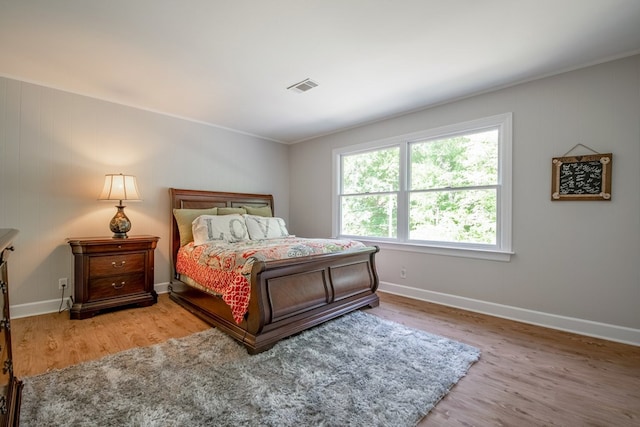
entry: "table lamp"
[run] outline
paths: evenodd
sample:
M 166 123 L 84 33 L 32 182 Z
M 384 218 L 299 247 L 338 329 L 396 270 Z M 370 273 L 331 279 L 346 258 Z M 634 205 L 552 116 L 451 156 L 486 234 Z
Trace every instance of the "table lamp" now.
M 98 200 L 118 200 L 117 211 L 115 215 L 110 222 L 110 228 L 113 233 L 113 238 L 128 238 L 127 233 L 131 228 L 131 222 L 125 214 L 124 209 L 123 200 L 141 200 L 137 186 L 136 177 L 131 175 L 125 175 L 121 174 L 109 174 L 105 175 L 104 186 Z

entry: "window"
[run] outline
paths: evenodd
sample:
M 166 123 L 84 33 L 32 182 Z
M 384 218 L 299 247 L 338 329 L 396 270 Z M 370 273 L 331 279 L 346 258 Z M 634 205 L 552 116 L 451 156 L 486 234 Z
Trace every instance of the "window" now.
M 334 150 L 334 235 L 391 245 L 397 248 L 431 252 L 503 260 L 508 260 L 511 252 L 511 113 L 369 143 Z
M 397 230 L 398 195 L 400 190 L 400 148 L 396 146 L 366 152 L 342 156 L 342 168 L 341 179 L 342 185 L 341 208 L 341 234 L 357 236 L 382 237 L 397 238 Z

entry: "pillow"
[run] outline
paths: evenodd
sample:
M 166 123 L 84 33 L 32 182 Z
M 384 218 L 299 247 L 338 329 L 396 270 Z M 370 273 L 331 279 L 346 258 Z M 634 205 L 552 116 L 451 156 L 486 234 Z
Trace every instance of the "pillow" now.
M 272 217 L 266 217 L 250 215 L 244 215 L 245 220 L 249 235 L 251 240 L 257 240 L 288 237 L 289 235 L 285 222 L 282 218 Z
M 241 215 L 247 213 L 245 209 L 243 208 L 223 207 L 219 207 L 217 211 L 217 215 L 222 215 L 237 214 Z
M 227 215 L 218 215 L 214 216 L 208 215 L 204 215 L 200 216 L 193 221 L 192 228 L 195 245 L 201 245 L 206 243 L 219 241 L 228 242 L 238 242 L 249 238 L 246 225 L 243 216 L 236 214 L 231 214 Z
M 198 216 L 205 215 L 217 215 L 217 207 L 204 209 L 173 209 L 173 213 L 178 227 L 180 239 L 180 245 L 181 247 L 193 241 L 192 227 L 192 223 Z
M 241 206 L 246 210 L 246 214 L 265 217 L 273 217 L 273 214 L 270 206 L 255 207 L 249 206 Z

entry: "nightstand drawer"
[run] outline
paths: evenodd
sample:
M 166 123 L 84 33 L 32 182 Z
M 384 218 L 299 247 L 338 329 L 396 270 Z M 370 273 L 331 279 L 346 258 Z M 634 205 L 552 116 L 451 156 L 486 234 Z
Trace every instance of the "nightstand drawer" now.
M 108 277 L 94 279 L 89 281 L 89 301 L 93 301 L 103 299 L 110 298 L 142 292 L 145 290 L 145 274 L 143 273 Z
M 94 256 L 90 257 L 89 277 L 92 278 L 139 272 L 145 272 L 145 253 L 135 253 L 133 254 L 125 254 L 109 256 L 104 256 L 98 257 Z

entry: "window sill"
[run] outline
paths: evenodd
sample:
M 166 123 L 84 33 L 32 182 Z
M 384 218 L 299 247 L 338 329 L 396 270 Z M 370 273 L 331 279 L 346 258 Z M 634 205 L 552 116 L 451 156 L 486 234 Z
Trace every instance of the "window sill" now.
M 438 255 L 460 257 L 487 260 L 505 262 L 509 262 L 514 252 L 508 251 L 502 251 L 474 248 L 454 248 L 442 246 L 432 246 L 384 241 L 367 240 L 356 238 L 356 239 L 368 245 L 375 245 L 383 249 Z

